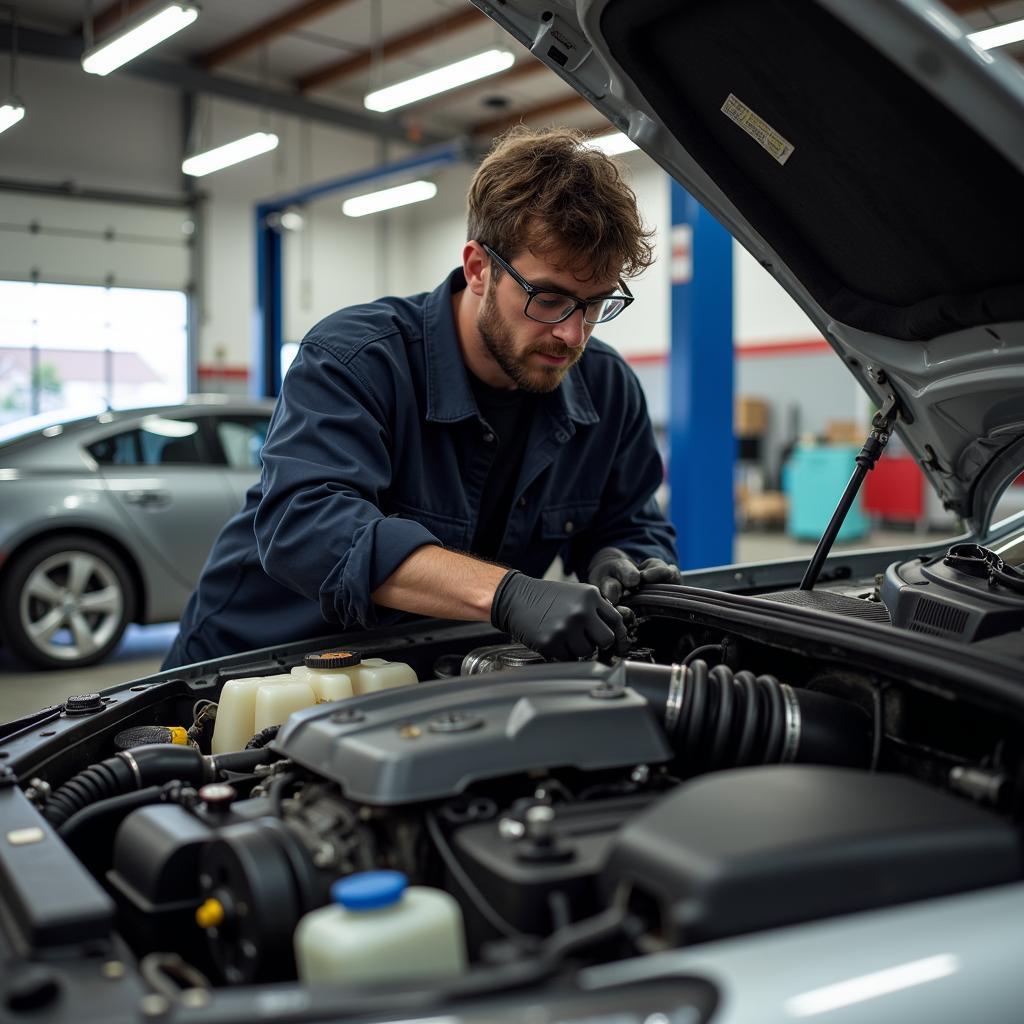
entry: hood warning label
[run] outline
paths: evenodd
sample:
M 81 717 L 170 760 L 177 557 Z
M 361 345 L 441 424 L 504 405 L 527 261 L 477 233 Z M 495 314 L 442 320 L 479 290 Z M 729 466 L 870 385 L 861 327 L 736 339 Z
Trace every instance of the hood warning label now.
M 781 164 L 785 164 L 795 147 L 765 121 L 734 95 L 730 93 L 721 108 L 722 112 L 757 142 L 775 159 Z

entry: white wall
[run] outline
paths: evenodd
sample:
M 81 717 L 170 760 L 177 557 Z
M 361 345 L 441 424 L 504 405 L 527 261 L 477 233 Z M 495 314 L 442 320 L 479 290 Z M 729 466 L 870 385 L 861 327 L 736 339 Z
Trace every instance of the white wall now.
M 282 137 L 276 152 L 199 180 L 198 187 L 206 194 L 198 361 L 201 366 L 243 368 L 251 365 L 255 297 L 254 206 L 259 201 L 401 157 L 398 146 L 386 151 L 367 137 L 277 114 L 265 118 L 252 108 L 220 100 L 203 100 L 194 148 L 214 145 L 268 125 Z M 133 78 L 87 76 L 71 63 L 25 59 L 19 62 L 20 89 L 29 110 L 24 122 L 0 136 L 0 176 L 52 183 L 70 180 L 83 187 L 167 194 L 184 191 L 179 168 L 182 134 L 180 99 L 172 89 Z M 285 339 L 298 341 L 317 320 L 339 307 L 388 293 L 407 294 L 434 287 L 457 262 L 465 236 L 465 194 L 472 169 L 460 164 L 434 174 L 440 192 L 434 200 L 388 214 L 354 220 L 340 214 L 341 194 L 306 205 L 306 232 L 284 237 Z M 642 153 L 617 157 L 635 187 L 644 219 L 657 230 L 658 263 L 631 286 L 638 300 L 627 314 L 602 329 L 599 335 L 636 361 L 654 405 L 664 408 L 666 370 L 656 361 L 669 347 L 669 190 L 665 174 Z M 813 326 L 770 276 L 736 246 L 734 319 L 737 344 L 742 351 L 752 346 L 818 338 Z M 114 274 L 129 284 L 131 274 L 152 279 L 142 262 L 125 256 L 96 261 L 96 248 L 62 245 L 59 259 L 17 240 L 14 234 L 0 232 L 0 268 L 16 276 L 41 261 L 71 281 Z M 738 390 L 757 394 L 761 380 L 775 389 L 792 380 L 791 392 L 777 396 L 782 404 L 798 400 L 808 381 L 797 382 L 785 354 L 739 360 Z M 0 194 L 0 219 L 45 207 L 14 193 Z M 119 218 L 118 230 L 139 225 L 148 212 L 137 206 Z M 832 402 L 841 415 L 856 404 L 843 390 Z M 96 208 L 75 218 L 97 223 L 110 217 Z

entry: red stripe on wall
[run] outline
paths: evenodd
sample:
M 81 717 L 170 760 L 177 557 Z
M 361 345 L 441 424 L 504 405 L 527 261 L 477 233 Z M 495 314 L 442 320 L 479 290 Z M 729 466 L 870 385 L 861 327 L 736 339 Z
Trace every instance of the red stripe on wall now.
M 830 347 L 824 339 L 800 339 L 759 344 L 738 345 L 734 350 L 737 357 L 755 357 L 788 354 L 804 354 L 814 352 L 826 352 L 831 351 Z
M 825 339 L 797 339 L 759 344 L 737 345 L 734 350 L 736 357 L 754 357 L 831 351 Z M 221 366 L 206 365 L 198 367 L 198 379 L 209 379 L 213 378 L 247 380 L 249 376 L 249 369 L 243 366 Z M 630 353 L 623 356 L 630 365 L 657 365 L 667 363 L 668 353 Z
M 197 375 L 199 379 L 221 378 L 243 380 L 247 380 L 249 376 L 249 368 L 242 366 L 213 366 L 207 365 L 197 367 Z

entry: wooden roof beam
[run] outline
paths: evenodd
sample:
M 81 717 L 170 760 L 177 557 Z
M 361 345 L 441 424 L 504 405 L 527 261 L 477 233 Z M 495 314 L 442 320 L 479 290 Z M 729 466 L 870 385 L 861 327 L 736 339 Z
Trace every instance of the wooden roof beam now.
M 305 0 L 307 1 L 261 23 L 250 30 L 208 51 L 197 58 L 197 64 L 207 70 L 211 70 L 232 60 L 299 27 L 309 21 L 322 16 L 352 1 L 348 0 Z
M 380 49 L 368 49 L 357 54 L 325 66 L 298 79 L 297 86 L 303 92 L 323 86 L 371 66 L 378 55 L 384 60 L 416 48 L 437 42 L 439 38 L 454 34 L 464 29 L 488 23 L 489 19 L 474 8 L 467 9 L 429 23 L 421 27 L 383 41 Z
M 153 2 L 153 0 L 115 0 L 92 18 L 92 30 L 94 37 L 99 38 L 119 26 L 122 22 L 128 20 Z M 80 35 L 85 36 L 87 25 L 83 22 L 79 31 Z

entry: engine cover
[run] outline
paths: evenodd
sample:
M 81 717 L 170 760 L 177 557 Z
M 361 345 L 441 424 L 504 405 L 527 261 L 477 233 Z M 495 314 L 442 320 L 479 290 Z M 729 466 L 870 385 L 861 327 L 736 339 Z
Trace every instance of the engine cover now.
M 622 670 L 589 663 L 574 665 L 544 665 L 486 676 L 482 682 L 461 680 L 427 683 L 370 694 L 344 702 L 344 707 L 321 705 L 292 715 L 271 746 L 276 752 L 340 785 L 348 798 L 368 804 L 397 805 L 450 797 L 483 780 L 555 767 L 570 767 L 592 771 L 667 762 L 673 754 L 651 706 L 637 692 L 621 684 Z

